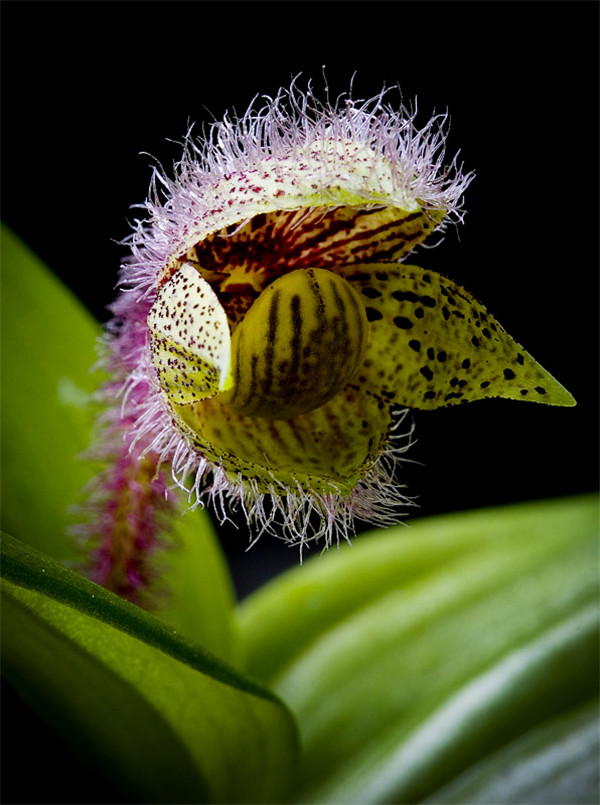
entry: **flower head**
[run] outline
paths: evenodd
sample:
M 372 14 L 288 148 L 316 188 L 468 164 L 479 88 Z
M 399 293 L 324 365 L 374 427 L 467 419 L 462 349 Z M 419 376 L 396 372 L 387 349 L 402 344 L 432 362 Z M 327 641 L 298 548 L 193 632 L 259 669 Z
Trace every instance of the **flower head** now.
M 212 500 L 223 514 L 231 503 L 240 505 L 259 533 L 266 530 L 301 544 L 321 535 L 327 544 L 351 533 L 354 517 L 379 524 L 393 522 L 404 499 L 393 474 L 397 458 L 408 446 L 397 430 L 407 408 L 433 408 L 496 395 L 565 405 L 574 404 L 570 394 L 515 343 L 478 302 L 449 279 L 401 261 L 424 240 L 462 218 L 463 194 L 473 176 L 445 155 L 445 116 L 435 116 L 419 129 L 413 111 L 388 104 L 386 92 L 363 103 L 348 98 L 330 107 L 292 86 L 272 99 L 256 101 L 242 117 L 213 123 L 203 141 L 189 133 L 172 178 L 155 169 L 143 217 L 128 240 L 132 252 L 121 271 L 122 294 L 112 308 L 115 318 L 107 343 L 109 371 L 121 390 L 113 409 L 113 423 L 120 424 L 132 462 L 148 456 L 197 502 Z

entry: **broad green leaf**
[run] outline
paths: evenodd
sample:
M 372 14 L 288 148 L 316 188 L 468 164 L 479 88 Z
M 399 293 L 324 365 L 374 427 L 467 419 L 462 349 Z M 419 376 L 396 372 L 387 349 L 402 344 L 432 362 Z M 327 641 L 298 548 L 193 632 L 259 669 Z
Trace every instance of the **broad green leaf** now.
M 567 803 L 582 805 L 596 805 L 600 800 L 600 765 L 598 761 L 600 749 L 600 732 L 598 723 L 599 701 L 595 701 L 564 716 L 550 720 L 484 761 L 446 788 L 434 794 L 426 801 L 440 805 L 444 803 L 477 803 L 481 805 L 523 805 L 563 805 Z
M 2 461 L 2 517 L 3 529 L 57 559 L 81 559 L 67 530 L 78 520 L 69 511 L 75 504 L 84 504 L 83 487 L 99 468 L 81 457 L 89 447 L 94 413 L 91 397 L 103 375 L 90 369 L 97 360 L 96 344 L 100 328 L 75 297 L 8 228 L 2 227 Z M 234 600 L 230 577 L 208 514 L 198 510 L 180 516 L 174 524 L 172 538 L 177 550 L 167 551 L 161 560 L 165 569 L 162 582 L 166 593 L 160 600 L 159 614 L 190 638 L 227 660 L 234 659 L 234 641 L 231 625 Z
M 587 497 L 434 518 L 360 537 L 353 546 L 306 563 L 257 593 L 240 607 L 240 625 L 250 673 L 268 684 L 285 699 L 297 717 L 305 750 L 296 802 L 418 802 L 527 731 L 597 694 L 597 500 Z
M 282 704 L 272 695 L 184 639 L 161 621 L 87 581 L 15 539 L 3 537 L 3 667 L 12 684 L 81 752 L 85 752 L 133 797 L 145 802 L 258 802 L 281 801 L 292 779 L 297 745 L 293 720 Z
M 1 242 L 2 281 L 1 320 L 2 378 L 2 522 L 5 530 L 57 558 L 73 558 L 74 552 L 66 533 L 71 519 L 67 509 L 77 501 L 80 490 L 93 474 L 92 467 L 77 458 L 88 446 L 93 413 L 90 397 L 98 382 L 98 376 L 89 371 L 97 359 L 95 346 L 99 328 L 92 318 L 71 294 L 18 239 L 10 230 L 3 226 Z

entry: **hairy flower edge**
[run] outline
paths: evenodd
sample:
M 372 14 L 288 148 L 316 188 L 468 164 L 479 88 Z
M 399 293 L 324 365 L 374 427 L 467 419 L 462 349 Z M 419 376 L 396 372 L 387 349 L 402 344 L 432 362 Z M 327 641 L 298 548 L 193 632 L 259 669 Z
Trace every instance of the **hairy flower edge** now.
M 105 335 L 103 364 L 112 379 L 103 389 L 110 432 L 122 434 L 122 455 L 133 463 L 149 460 L 155 468 L 154 480 L 170 474 L 174 486 L 185 492 L 190 507 L 210 504 L 222 521 L 236 507 L 244 513 L 251 529 L 251 545 L 264 532 L 305 548 L 320 538 L 326 547 L 353 536 L 355 519 L 380 526 L 395 523 L 414 501 L 404 495 L 396 474 L 413 432 L 397 433 L 409 407 L 435 407 L 487 396 L 508 396 L 527 399 L 570 405 L 573 399 L 518 346 L 470 295 L 434 273 L 400 263 L 418 244 L 463 218 L 463 193 L 474 176 L 445 155 L 447 115 L 435 115 L 419 130 L 415 111 L 387 104 L 388 90 L 364 102 L 341 96 L 333 105 L 315 100 L 310 85 L 305 93 L 294 84 L 273 98 L 256 99 L 245 114 L 213 123 L 199 142 L 188 130 L 181 160 L 174 165 L 173 179 L 159 166 L 154 169 L 148 199 L 141 207 L 145 214 L 124 242 L 132 251 L 120 270 L 121 293 L 111 308 L 113 319 Z M 383 360 L 402 331 L 416 392 L 392 394 L 402 377 L 387 361 L 385 384 L 363 367 L 350 384 L 375 383 L 372 392 L 388 413 L 376 426 L 373 451 L 365 458 L 351 489 L 332 477 L 312 486 L 304 473 L 262 466 L 256 476 L 242 471 L 243 463 L 222 461 L 218 450 L 207 452 L 178 419 L 177 408 L 192 401 L 189 390 L 172 391 L 163 384 L 175 385 L 168 367 L 161 378 L 156 362 L 157 349 L 165 367 L 173 354 L 187 356 L 175 366 L 202 370 L 194 389 L 208 398 L 224 389 L 228 360 L 214 364 L 185 337 L 177 345 L 169 342 L 165 317 L 181 292 L 172 278 L 195 276 L 196 294 L 207 288 L 233 329 L 240 324 L 255 299 L 278 277 L 301 269 L 321 269 L 340 273 L 342 284 L 357 280 L 357 290 L 369 297 L 368 315 L 379 343 L 364 365 Z M 453 314 L 471 322 L 455 343 L 428 347 L 404 335 L 426 314 L 410 306 L 421 298 L 431 316 L 437 304 L 434 332 L 439 334 Z M 482 378 L 466 397 L 466 376 L 477 357 L 482 331 L 503 357 L 497 359 L 498 379 Z M 223 300 L 240 286 L 246 295 L 241 311 Z M 282 257 L 272 246 L 281 235 Z M 456 307 L 442 307 L 442 295 Z M 417 363 L 422 359 L 435 361 L 434 367 Z M 436 381 L 443 360 L 446 374 Z M 155 314 L 160 296 L 162 320 Z M 435 285 L 440 304 L 430 295 Z M 459 354 L 468 339 L 468 353 Z M 151 320 L 162 330 L 151 331 Z

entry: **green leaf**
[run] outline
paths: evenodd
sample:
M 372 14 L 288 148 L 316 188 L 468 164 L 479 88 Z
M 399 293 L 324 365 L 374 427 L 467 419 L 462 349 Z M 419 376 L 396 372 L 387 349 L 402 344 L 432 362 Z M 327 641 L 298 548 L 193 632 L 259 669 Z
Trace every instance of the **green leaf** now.
M 92 475 L 92 467 L 77 458 L 88 446 L 93 413 L 90 396 L 98 384 L 98 376 L 89 371 L 97 359 L 95 348 L 99 327 L 73 296 L 18 239 L 10 230 L 3 226 L 1 236 L 2 287 L 1 316 L 2 379 L 3 396 L 1 418 L 3 474 L 2 487 L 2 516 L 4 529 L 56 558 L 73 558 L 74 552 L 65 534 L 71 519 L 67 509 L 77 500 L 80 490 Z
M 191 641 L 200 644 L 223 660 L 238 665 L 240 660 L 240 648 L 235 619 L 235 594 L 227 563 L 211 520 L 206 510 L 197 509 L 180 514 L 173 526 L 172 540 L 173 548 L 162 553 L 162 564 L 161 583 L 164 588 L 164 595 L 160 596 L 154 613 Z
M 427 801 L 435 804 L 452 803 L 459 805 L 468 802 L 480 805 L 523 805 L 563 805 L 569 803 L 596 805 L 600 799 L 599 763 L 600 737 L 598 726 L 598 699 L 585 706 L 543 724 L 484 761 L 446 788 L 433 794 Z
M 3 536 L 2 597 L 4 671 L 14 686 L 81 752 L 85 752 L 133 797 L 145 802 L 280 802 L 292 779 L 297 746 L 293 720 L 282 704 L 272 695 L 184 639 L 161 621 L 89 582 L 14 539 Z
M 9 229 L 2 227 L 2 446 L 3 450 L 2 509 L 3 529 L 57 559 L 81 558 L 67 532 L 76 520 L 69 512 L 73 505 L 84 503 L 83 487 L 99 468 L 81 457 L 90 444 L 95 408 L 90 398 L 103 377 L 90 369 L 97 360 L 96 346 L 100 328 L 75 297 Z M 182 515 L 173 525 L 173 541 L 177 550 L 167 551 L 162 560 L 165 570 L 163 580 L 167 595 L 161 599 L 158 614 L 195 642 L 199 642 L 222 658 L 235 659 L 235 641 L 232 629 L 233 595 L 230 577 L 208 514 L 199 510 Z
M 275 688 L 298 718 L 305 751 L 296 802 L 419 802 L 524 733 L 590 699 L 598 689 L 597 634 L 597 499 L 584 497 L 434 518 L 360 537 L 354 545 L 305 564 L 257 593 L 240 608 L 240 624 L 249 672 Z

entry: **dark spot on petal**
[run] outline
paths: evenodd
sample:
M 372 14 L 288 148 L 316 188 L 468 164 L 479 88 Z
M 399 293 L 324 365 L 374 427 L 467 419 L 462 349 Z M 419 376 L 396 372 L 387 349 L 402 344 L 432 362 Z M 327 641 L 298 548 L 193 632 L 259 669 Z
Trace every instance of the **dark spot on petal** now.
M 411 291 L 396 291 L 392 293 L 392 297 L 397 301 L 402 302 L 407 301 L 415 303 L 419 301 L 419 296 Z
M 450 316 L 450 312 L 446 306 L 445 305 L 442 309 L 442 313 L 444 318 L 446 321 L 448 320 Z
M 479 345 L 479 338 L 478 340 L 477 336 L 473 336 L 471 340 L 473 346 L 478 347 Z
M 431 347 L 427 349 L 427 355 L 430 360 L 434 360 L 435 356 L 435 350 Z
M 435 398 L 436 394 L 436 392 L 434 391 L 427 391 L 424 395 L 424 399 L 431 399 Z
M 447 356 L 446 352 L 442 350 L 442 351 L 439 352 L 437 356 L 437 360 L 442 363 L 446 361 Z
M 490 383 L 489 381 L 485 381 L 480 384 L 481 389 L 486 388 L 490 385 Z
M 349 281 L 367 281 L 371 279 L 371 275 L 367 273 L 363 272 L 358 272 L 345 277 Z
M 543 387 L 539 386 L 537 386 L 536 388 L 535 386 L 535 391 L 536 391 L 540 394 L 545 394 L 547 393 L 545 389 Z
M 368 321 L 370 322 L 382 319 L 383 317 L 381 313 L 377 310 L 371 307 L 366 306 L 365 311 Z
M 466 358 L 468 359 L 463 360 L 462 364 L 462 368 L 465 369 L 469 369 L 471 365 L 470 359 Z
M 515 374 L 514 371 L 509 368 L 505 368 L 503 373 L 506 380 L 511 380 L 515 378 Z
M 380 291 L 374 288 L 370 287 L 364 287 L 361 292 L 365 296 L 372 299 L 380 297 L 382 295 Z
M 407 318 L 399 316 L 393 319 L 395 326 L 401 329 L 409 329 L 413 327 L 413 322 Z
M 517 362 L 521 365 L 525 364 L 524 363 L 524 357 L 523 355 L 519 353 L 517 356 Z
M 427 366 L 425 366 L 420 368 L 420 372 L 428 381 L 432 380 L 434 375 L 432 370 Z
M 263 227 L 265 223 L 267 218 L 266 214 L 262 213 L 255 216 L 251 221 L 251 228 L 253 232 Z M 228 234 L 230 234 L 236 230 L 236 224 L 231 224 L 227 229 Z
M 415 339 L 411 339 L 413 340 L 410 340 L 408 346 L 412 349 L 417 352 L 419 352 L 421 348 L 421 342 Z

